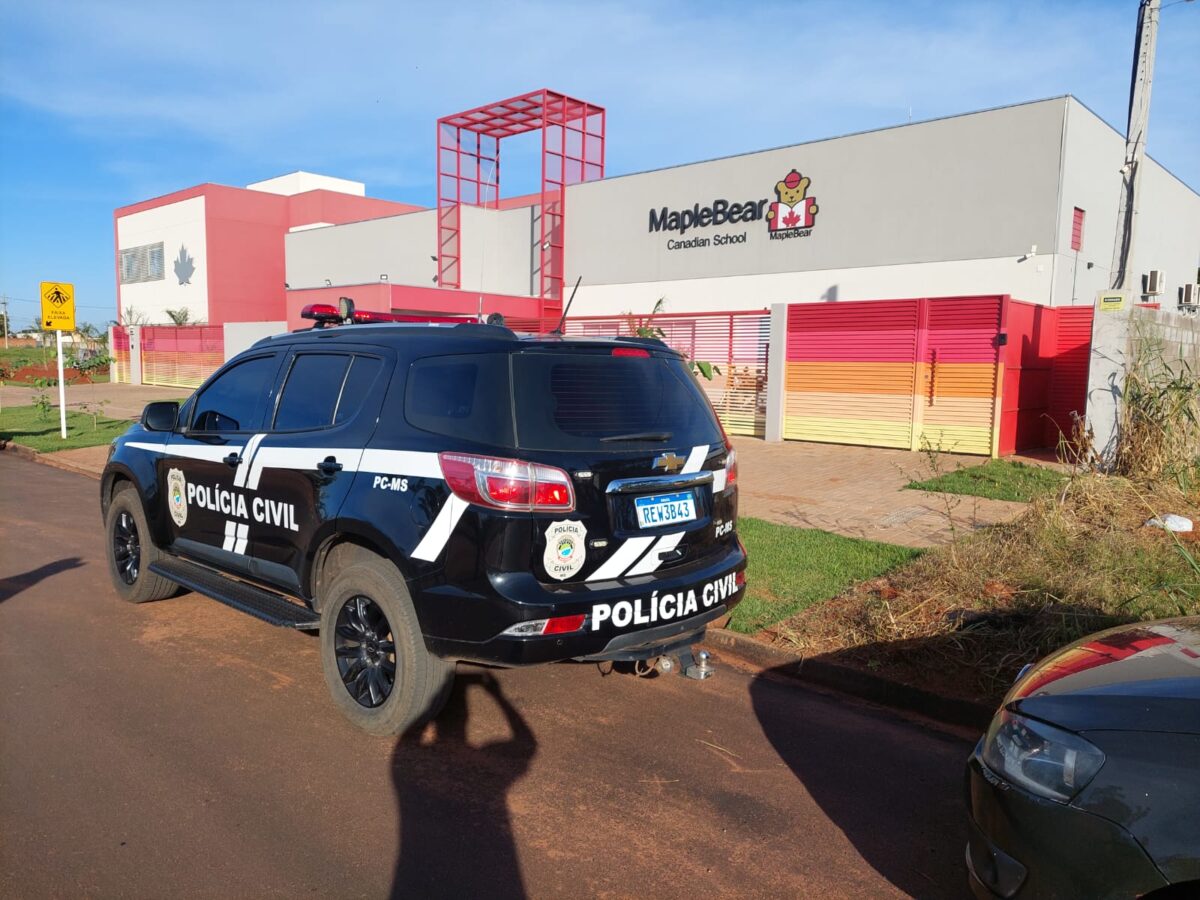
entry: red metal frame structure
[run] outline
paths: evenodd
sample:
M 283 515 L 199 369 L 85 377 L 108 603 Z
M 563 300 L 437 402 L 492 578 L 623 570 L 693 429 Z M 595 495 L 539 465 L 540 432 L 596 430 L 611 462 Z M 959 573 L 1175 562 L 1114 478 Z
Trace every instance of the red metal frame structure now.
M 538 260 L 538 293 L 549 309 L 561 308 L 563 297 L 565 188 L 570 185 L 603 178 L 605 161 L 605 109 L 544 88 L 523 95 L 440 118 L 437 124 L 437 169 L 438 285 L 461 290 L 461 208 L 462 204 L 497 208 L 500 195 L 500 142 L 503 138 L 539 130 L 542 138 Z

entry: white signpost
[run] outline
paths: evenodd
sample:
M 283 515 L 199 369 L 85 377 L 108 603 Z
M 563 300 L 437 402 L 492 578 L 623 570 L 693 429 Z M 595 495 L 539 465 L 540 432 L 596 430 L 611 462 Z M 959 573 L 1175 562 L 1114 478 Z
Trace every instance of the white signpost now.
M 40 286 L 41 308 L 41 322 L 43 330 L 52 330 L 56 331 L 57 349 L 57 375 L 58 379 L 61 438 L 65 440 L 67 436 L 64 368 L 63 361 L 63 331 L 68 330 L 74 332 L 76 327 L 74 291 L 73 284 L 61 282 L 42 282 Z

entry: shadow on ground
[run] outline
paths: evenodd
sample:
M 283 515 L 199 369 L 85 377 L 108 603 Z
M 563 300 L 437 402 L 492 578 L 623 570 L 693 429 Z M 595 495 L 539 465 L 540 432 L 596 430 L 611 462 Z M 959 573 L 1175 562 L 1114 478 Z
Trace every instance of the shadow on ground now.
M 4 602 L 45 579 L 64 571 L 80 567 L 85 563 L 78 557 L 67 557 L 38 567 L 29 571 L 0 579 L 0 602 Z
M 536 753 L 537 743 L 525 720 L 503 694 L 497 681 L 487 672 L 476 674 L 459 674 L 450 703 L 434 723 L 401 737 L 392 755 L 392 778 L 400 809 L 400 848 L 390 895 L 395 898 L 465 897 L 522 898 L 526 896 L 506 798 L 511 787 L 525 774 Z M 467 741 L 468 693 L 475 702 L 495 702 L 508 725 L 510 737 L 474 746 Z
M 764 671 L 750 684 L 752 706 L 768 741 L 833 824 L 841 830 L 864 860 L 896 887 L 911 896 L 926 898 L 969 896 L 962 861 L 966 838 L 966 813 L 962 801 L 964 768 L 971 746 L 965 741 L 947 735 L 933 754 L 926 734 L 916 725 L 900 729 L 869 724 L 860 714 L 822 716 L 820 725 L 786 714 L 795 707 L 781 699 L 781 692 L 796 691 L 781 669 Z M 956 838 L 947 842 L 947 822 Z M 831 705 L 844 702 L 830 698 Z

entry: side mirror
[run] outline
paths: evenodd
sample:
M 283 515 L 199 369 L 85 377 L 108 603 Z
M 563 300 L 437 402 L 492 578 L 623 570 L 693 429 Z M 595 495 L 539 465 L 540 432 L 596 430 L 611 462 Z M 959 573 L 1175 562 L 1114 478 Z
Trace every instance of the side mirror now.
M 144 409 L 141 419 L 142 426 L 149 431 L 173 431 L 178 420 L 179 404 L 174 401 L 159 401 L 149 403 Z

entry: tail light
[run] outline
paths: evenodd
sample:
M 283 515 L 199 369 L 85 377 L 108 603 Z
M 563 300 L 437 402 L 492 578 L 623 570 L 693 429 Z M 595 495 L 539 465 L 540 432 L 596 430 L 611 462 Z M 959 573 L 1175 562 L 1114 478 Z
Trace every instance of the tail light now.
M 737 454 L 735 449 L 727 443 L 728 449 L 725 464 L 725 489 L 728 489 L 736 485 L 738 476 L 737 459 Z
M 490 508 L 519 511 L 565 513 L 575 510 L 575 499 L 571 479 L 564 470 L 551 466 L 518 460 L 447 452 L 438 454 L 443 475 L 452 492 L 462 500 Z
M 650 358 L 651 354 L 646 349 L 631 347 L 616 347 L 612 349 L 611 354 L 614 357 L 639 358 Z
M 520 637 L 574 633 L 582 629 L 588 620 L 586 614 L 576 614 L 552 618 L 526 621 L 509 627 L 502 634 L 508 636 Z

